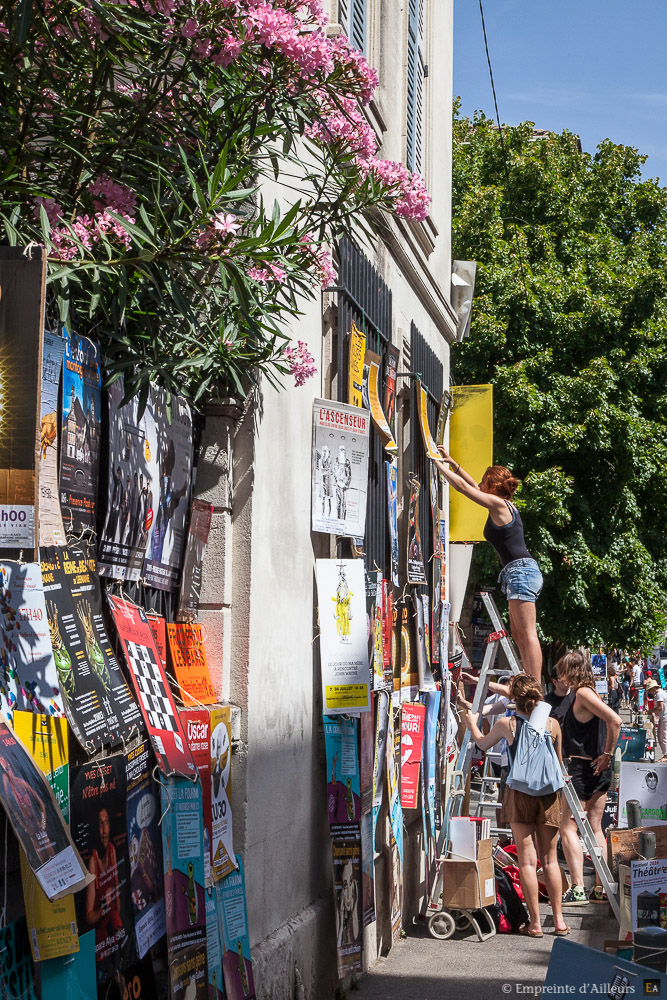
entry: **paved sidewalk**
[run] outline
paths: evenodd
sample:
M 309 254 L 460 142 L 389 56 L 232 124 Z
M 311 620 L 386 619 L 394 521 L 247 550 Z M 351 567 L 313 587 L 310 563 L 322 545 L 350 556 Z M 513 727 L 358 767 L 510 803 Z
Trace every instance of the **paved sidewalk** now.
M 348 992 L 348 1000 L 475 1000 L 498 1000 L 503 997 L 538 995 L 521 988 L 543 985 L 553 942 L 552 921 L 549 906 L 543 906 L 544 939 L 529 939 L 516 935 L 498 935 L 486 942 L 480 943 L 473 934 L 465 932 L 445 941 L 439 941 L 430 937 L 424 924 L 415 926 L 404 940 L 398 942 L 387 957 L 379 961 L 373 970 L 361 977 L 358 988 Z M 571 940 L 602 950 L 603 940 L 617 938 L 618 926 L 606 905 L 590 904 L 584 906 L 566 907 L 564 911 L 568 923 L 572 928 Z

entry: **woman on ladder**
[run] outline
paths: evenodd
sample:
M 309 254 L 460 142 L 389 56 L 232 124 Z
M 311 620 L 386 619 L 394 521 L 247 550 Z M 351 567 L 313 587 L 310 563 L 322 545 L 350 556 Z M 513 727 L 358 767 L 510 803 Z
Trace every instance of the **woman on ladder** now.
M 539 682 L 542 672 L 542 652 L 536 629 L 536 602 L 543 587 L 543 578 L 538 565 L 526 546 L 521 516 L 512 499 L 519 482 L 505 466 L 495 465 L 488 468 L 479 484 L 453 460 L 444 447 L 439 446 L 444 462 L 434 461 L 435 465 L 452 487 L 489 511 L 483 535 L 494 547 L 503 565 L 499 580 L 508 600 L 511 634 L 518 647 L 523 670 Z

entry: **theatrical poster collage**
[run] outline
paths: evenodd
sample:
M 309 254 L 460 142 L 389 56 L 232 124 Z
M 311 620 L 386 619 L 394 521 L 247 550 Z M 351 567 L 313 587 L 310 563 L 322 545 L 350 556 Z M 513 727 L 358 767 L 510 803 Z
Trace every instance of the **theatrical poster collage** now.
M 363 928 L 378 919 L 375 908 L 375 852 L 387 852 L 390 883 L 383 895 L 390 900 L 393 936 L 401 934 L 404 811 L 421 809 L 426 871 L 433 860 L 440 823 L 440 793 L 444 760 L 452 751 L 456 729 L 449 703 L 451 673 L 448 658 L 449 605 L 446 599 L 446 519 L 438 475 L 431 463 L 428 483 L 399 472 L 395 431 L 395 404 L 399 351 L 390 344 L 383 358 L 366 349 L 364 334 L 353 325 L 350 335 L 347 403 L 316 398 L 313 405 L 312 491 L 312 530 L 335 536 L 340 553 L 349 539 L 348 556 L 316 560 L 323 713 L 339 978 L 362 970 Z M 367 525 L 370 437 L 377 433 L 385 454 L 387 567 L 367 566 L 363 551 Z M 430 459 L 440 458 L 436 441 L 443 443 L 447 416 L 446 399 L 441 403 L 435 440 L 429 427 L 427 388 L 417 379 L 414 389 L 425 455 Z M 430 500 L 433 552 L 423 550 L 419 500 L 423 488 Z M 406 520 L 403 558 L 399 550 L 398 500 L 402 491 Z M 380 842 L 386 825 L 377 821 L 385 801 L 389 822 L 389 843 Z
M 193 417 L 186 401 L 153 388 L 142 412 L 136 399 L 126 400 L 122 378 L 106 388 L 103 362 L 97 344 L 68 330 L 35 333 L 34 342 L 13 344 L 11 327 L 4 338 L 7 357 L 21 357 L 19 405 L 5 412 L 12 425 L 3 437 L 0 495 L 0 621 L 0 800 L 19 845 L 23 916 L 0 929 L 0 955 L 12 954 L 11 969 L 0 959 L 3 992 L 11 1000 L 59 1000 L 63 997 L 147 1000 L 248 1000 L 255 996 L 243 868 L 233 846 L 231 787 L 231 709 L 217 703 L 208 667 L 205 630 L 197 620 L 203 558 L 212 518 L 213 506 L 193 498 Z M 134 592 L 171 595 L 162 605 L 173 610 L 172 621 L 129 599 L 127 589 L 139 582 Z

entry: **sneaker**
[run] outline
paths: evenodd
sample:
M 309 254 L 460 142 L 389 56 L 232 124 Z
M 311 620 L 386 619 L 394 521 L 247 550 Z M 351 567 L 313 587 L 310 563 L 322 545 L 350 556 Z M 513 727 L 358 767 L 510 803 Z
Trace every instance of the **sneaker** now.
M 583 886 L 572 886 L 562 895 L 562 905 L 586 905 L 589 901 Z
M 599 903 L 603 903 L 607 902 L 607 897 L 600 885 L 594 885 L 589 894 L 588 898 L 590 902 Z

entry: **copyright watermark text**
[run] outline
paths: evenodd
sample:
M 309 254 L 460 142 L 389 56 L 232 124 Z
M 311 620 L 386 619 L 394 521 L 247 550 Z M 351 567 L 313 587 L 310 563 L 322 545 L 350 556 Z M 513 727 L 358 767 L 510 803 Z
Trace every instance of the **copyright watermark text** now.
M 514 982 L 506 982 L 500 986 L 503 994 L 534 996 L 568 995 L 573 996 L 580 995 L 608 997 L 610 995 L 611 983 L 583 983 L 578 986 L 572 985 L 537 985 Z M 624 987 L 622 996 L 635 994 L 636 988 L 629 984 Z

